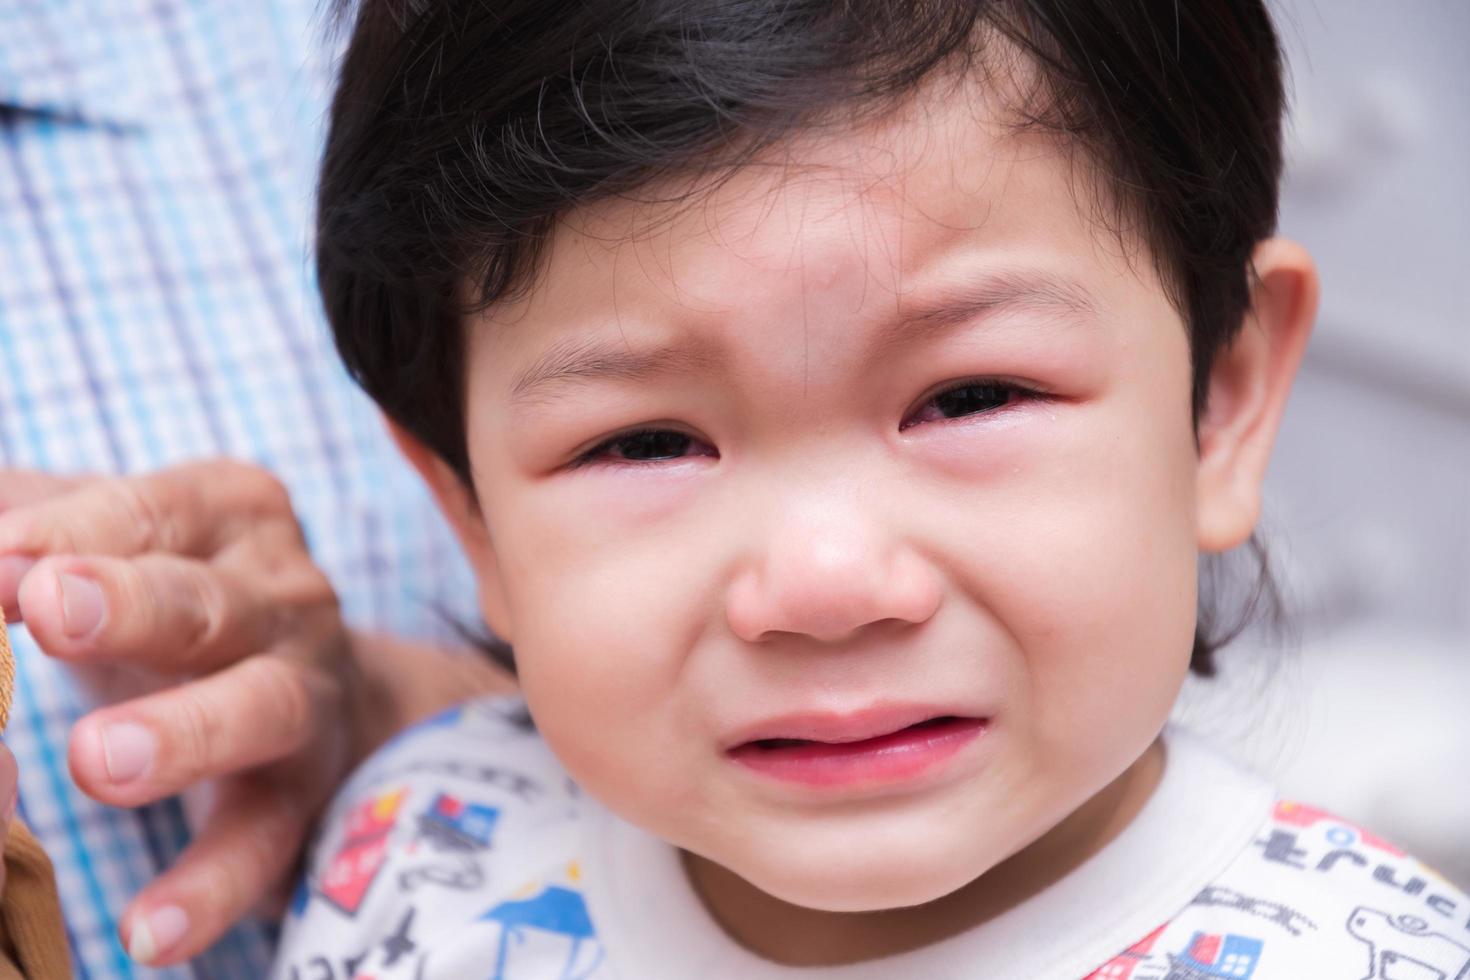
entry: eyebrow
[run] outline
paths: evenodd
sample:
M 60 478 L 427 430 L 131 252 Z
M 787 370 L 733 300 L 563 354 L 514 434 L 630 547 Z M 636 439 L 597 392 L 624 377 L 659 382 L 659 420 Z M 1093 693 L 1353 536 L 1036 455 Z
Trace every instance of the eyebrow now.
M 1049 273 L 1033 270 L 1000 270 L 935 291 L 935 297 L 900 305 L 899 315 L 876 336 L 865 354 L 870 364 L 879 361 L 900 345 L 918 342 L 974 320 L 1011 311 L 1037 312 L 1074 324 L 1096 318 L 1099 305 L 1080 283 Z M 706 347 L 676 344 L 640 349 L 619 342 L 596 338 L 571 338 L 553 345 L 517 376 L 511 387 L 511 404 L 524 405 L 547 399 L 560 387 L 585 381 L 645 382 L 661 376 L 690 373 L 711 368 L 719 359 Z
M 681 344 L 640 350 L 623 344 L 594 338 L 568 339 L 555 344 L 516 377 L 511 389 L 511 403 L 524 404 L 547 398 L 555 388 L 571 383 L 590 380 L 645 381 L 663 375 L 686 373 L 709 367 L 716 359 L 706 350 Z
M 915 342 L 976 320 L 1009 312 L 1037 313 L 1070 324 L 1082 324 L 1097 320 L 1101 305 L 1080 282 L 1040 270 L 998 270 L 935 290 L 933 297 L 901 304 L 896 322 L 876 336 L 867 353 L 869 361 L 880 360 L 901 345 Z

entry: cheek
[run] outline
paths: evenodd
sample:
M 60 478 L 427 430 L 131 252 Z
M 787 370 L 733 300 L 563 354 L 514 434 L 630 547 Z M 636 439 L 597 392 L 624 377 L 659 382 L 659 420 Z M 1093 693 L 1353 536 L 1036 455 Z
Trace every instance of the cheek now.
M 1071 409 L 1073 417 L 1056 426 L 1055 442 L 1041 456 L 1026 455 L 1016 463 L 1016 475 L 965 507 L 960 539 L 969 543 L 959 577 L 1019 649 L 1017 688 L 1023 701 L 1014 720 L 1025 727 L 1040 756 L 1060 765 L 1117 768 L 1119 761 L 1136 756 L 1164 723 L 1187 669 L 1196 613 L 1196 564 L 1193 480 L 1195 456 L 1186 400 L 1174 398 L 1164 405 L 1150 403 L 1159 393 L 1125 394 Z
M 662 775 L 681 769 L 665 752 L 669 725 L 680 710 L 679 681 L 686 656 L 704 623 L 704 572 L 700 542 L 674 526 L 639 535 L 610 535 L 598 511 L 557 505 L 557 494 L 528 494 L 518 505 L 498 508 L 505 531 L 496 541 L 514 621 L 514 643 L 522 690 L 540 731 L 576 781 L 616 810 L 626 800 L 661 796 L 677 790 L 660 784 Z M 651 746 L 659 747 L 660 764 L 649 762 Z

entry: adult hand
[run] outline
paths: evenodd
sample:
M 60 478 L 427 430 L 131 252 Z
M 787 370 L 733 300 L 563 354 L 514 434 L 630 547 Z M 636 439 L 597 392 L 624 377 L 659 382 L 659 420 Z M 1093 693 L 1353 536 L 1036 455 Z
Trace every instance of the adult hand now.
M 463 697 L 508 684 L 486 664 L 444 651 L 355 633 L 344 626 L 333 588 L 310 556 L 285 488 L 267 470 L 222 459 L 130 478 L 60 479 L 31 472 L 0 471 L 0 605 L 25 623 L 43 652 L 75 665 L 100 665 L 146 679 L 152 691 L 90 713 L 73 728 L 68 759 L 76 785 L 102 803 L 138 806 L 208 783 L 209 800 L 195 837 L 176 865 L 144 889 L 124 915 L 124 937 L 133 958 L 156 965 L 177 962 L 200 952 L 286 882 L 313 817 L 352 764 L 404 723 Z

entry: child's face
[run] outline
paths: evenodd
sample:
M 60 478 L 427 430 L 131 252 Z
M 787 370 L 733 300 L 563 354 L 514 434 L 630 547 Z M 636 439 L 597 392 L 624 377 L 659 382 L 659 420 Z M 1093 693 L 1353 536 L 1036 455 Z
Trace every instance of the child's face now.
M 835 911 L 924 903 L 962 886 L 1043 835 L 1138 763 L 1161 730 L 1187 669 L 1195 616 L 1198 548 L 1249 532 L 1250 514 L 1232 531 L 1202 471 L 1191 420 L 1188 336 L 1145 254 L 1123 255 L 1117 238 L 1098 227 L 1081 182 L 1049 141 L 1006 135 L 954 91 L 883 123 L 790 145 L 693 206 L 616 203 L 578 214 L 559 229 L 530 297 L 498 308 L 469 326 L 467 434 L 480 510 L 440 482 L 480 577 L 482 607 L 492 627 L 514 644 L 523 690 L 540 731 L 580 785 L 626 819 L 792 903 Z M 955 719 L 876 742 L 833 746 L 933 718 Z M 781 748 L 777 737 L 828 742 Z

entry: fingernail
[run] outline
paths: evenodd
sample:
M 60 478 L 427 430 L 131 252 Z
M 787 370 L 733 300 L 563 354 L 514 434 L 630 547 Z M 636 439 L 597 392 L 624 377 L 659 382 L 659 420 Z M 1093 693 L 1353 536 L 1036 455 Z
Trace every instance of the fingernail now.
M 36 559 L 23 556 L 8 556 L 0 559 L 0 595 L 11 596 L 17 591 L 20 581 L 35 565 Z
M 135 920 L 131 931 L 128 952 L 130 958 L 141 964 L 151 963 L 163 952 L 183 939 L 188 929 L 188 914 L 178 905 L 162 906 Z
M 156 748 L 156 739 L 149 729 L 136 723 L 120 722 L 104 727 L 101 734 L 104 762 L 109 779 L 115 783 L 126 783 L 143 775 L 152 764 Z
M 90 579 L 70 573 L 61 573 L 57 576 L 61 598 L 63 631 L 69 638 L 82 638 L 94 632 L 102 621 L 104 610 L 104 598 L 100 586 Z

